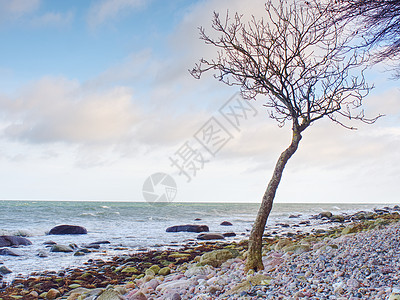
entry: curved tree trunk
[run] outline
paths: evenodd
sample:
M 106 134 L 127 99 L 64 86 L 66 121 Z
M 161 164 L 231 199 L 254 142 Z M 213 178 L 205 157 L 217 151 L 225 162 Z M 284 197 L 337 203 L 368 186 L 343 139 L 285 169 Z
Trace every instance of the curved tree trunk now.
M 262 239 L 266 223 L 272 207 L 274 198 L 284 169 L 287 162 L 296 151 L 302 137 L 300 132 L 293 130 L 292 140 L 290 145 L 280 156 L 276 164 L 272 177 L 264 194 L 262 202 L 255 221 L 249 238 L 249 242 L 246 266 L 246 270 L 263 270 L 264 268 L 262 261 Z

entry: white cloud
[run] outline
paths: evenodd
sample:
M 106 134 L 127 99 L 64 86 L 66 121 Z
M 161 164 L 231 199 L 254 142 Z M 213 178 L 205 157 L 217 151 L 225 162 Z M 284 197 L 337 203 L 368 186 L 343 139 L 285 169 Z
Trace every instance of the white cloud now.
M 149 1 L 143 0 L 105 0 L 101 1 L 96 1 L 95 4 L 90 7 L 87 19 L 88 24 L 92 29 L 108 21 L 113 20 L 119 17 L 129 11 L 135 10 L 143 7 L 150 2 Z
M 71 11 L 69 12 L 64 13 L 56 12 L 48 12 L 40 16 L 34 17 L 31 22 L 32 25 L 37 27 L 54 26 L 64 26 L 68 25 L 73 21 L 74 15 Z
M 17 18 L 30 13 L 34 12 L 40 5 L 40 0 L 0 0 L 0 16 L 3 18 Z
M 80 88 L 79 83 L 61 78 L 44 78 L 23 89 L 19 96 L 13 99 L 5 97 L 0 99 L 0 106 L 7 126 L 3 127 L 2 135 L 7 138 L 34 143 L 49 143 L 60 142 L 82 144 L 111 144 L 119 142 L 129 135 L 135 122 L 140 114 L 137 107 L 132 103 L 133 94 L 131 90 L 121 87 L 117 87 L 102 91 L 88 93 Z

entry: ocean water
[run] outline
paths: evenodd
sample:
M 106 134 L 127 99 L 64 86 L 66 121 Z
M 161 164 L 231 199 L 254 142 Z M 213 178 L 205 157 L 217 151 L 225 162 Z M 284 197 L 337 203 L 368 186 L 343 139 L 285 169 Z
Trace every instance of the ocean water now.
M 92 257 L 106 259 L 116 255 L 128 254 L 149 249 L 173 249 L 186 243 L 196 241 L 197 233 L 182 232 L 178 233 L 166 233 L 166 228 L 174 225 L 193 224 L 208 225 L 211 232 L 234 232 L 238 235 L 232 240 L 238 240 L 247 238 L 260 204 L 250 203 L 170 203 L 166 205 L 151 205 L 147 203 L 131 202 L 25 201 L 0 201 L 0 235 L 18 235 L 27 237 L 34 245 L 18 248 L 24 253 L 21 257 L 0 256 L 0 261 L 14 272 L 4 279 L 9 281 L 16 276 L 25 276 L 33 272 L 52 271 L 57 271 L 70 267 L 79 266 Z M 277 223 L 294 224 L 320 212 L 328 210 L 334 213 L 350 213 L 362 210 L 368 211 L 385 205 L 339 204 L 278 204 L 274 205 L 273 209 L 267 224 L 267 230 L 283 230 Z M 50 253 L 43 243 L 49 241 L 67 245 L 73 243 L 79 246 L 102 240 L 108 240 L 111 244 L 102 246 L 98 252 L 88 254 L 82 257 L 76 257 L 69 253 Z M 84 227 L 88 230 L 88 235 L 46 235 L 54 226 L 62 224 L 79 225 Z M 49 252 L 47 258 L 40 258 L 36 255 L 41 249 Z M 234 226 L 220 226 L 221 221 L 230 221 Z M 301 215 L 297 218 L 289 218 L 291 215 Z M 307 230 L 298 227 L 295 230 Z M 194 221 L 197 217 L 202 221 Z

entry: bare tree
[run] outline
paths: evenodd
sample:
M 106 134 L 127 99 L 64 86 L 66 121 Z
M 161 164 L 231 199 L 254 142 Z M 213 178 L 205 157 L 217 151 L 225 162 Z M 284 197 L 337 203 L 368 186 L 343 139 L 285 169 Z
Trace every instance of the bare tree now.
M 317 6 L 303 6 L 295 3 L 289 4 L 284 0 L 280 0 L 277 6 L 268 1 L 265 6 L 265 19 L 252 18 L 249 22 L 243 22 L 243 16 L 236 14 L 230 19 L 228 12 L 226 18 L 221 19 L 218 13 L 214 13 L 212 27 L 220 37 L 213 38 L 206 34 L 204 28 L 200 28 L 201 39 L 218 50 L 216 59 L 201 59 L 190 72 L 197 79 L 205 72 L 212 71 L 217 79 L 228 85 L 240 87 L 243 97 L 250 100 L 258 96 L 265 96 L 265 105 L 268 109 L 270 117 L 283 126 L 287 123 L 291 123 L 292 137 L 290 145 L 280 155 L 266 190 L 250 235 L 246 269 L 263 270 L 262 257 L 262 239 L 265 227 L 282 174 L 287 162 L 297 150 L 304 131 L 314 122 L 325 117 L 347 128 L 354 129 L 346 122 L 353 119 L 372 124 L 377 118 L 367 119 L 361 108 L 363 98 L 368 94 L 370 87 L 366 84 L 362 72 L 359 68 L 367 58 L 364 53 L 353 52 L 346 46 L 350 39 L 342 35 L 341 29 L 333 26 L 326 26 L 326 21 L 332 21 L 333 17 L 327 10 Z
M 400 78 L 400 65 L 398 61 L 400 57 L 400 0 L 332 0 L 328 5 L 328 9 L 337 15 L 336 21 L 350 23 L 355 35 L 362 36 L 363 40 L 359 46 L 376 49 L 373 62 L 378 62 L 392 60 L 397 71 L 397 77 Z

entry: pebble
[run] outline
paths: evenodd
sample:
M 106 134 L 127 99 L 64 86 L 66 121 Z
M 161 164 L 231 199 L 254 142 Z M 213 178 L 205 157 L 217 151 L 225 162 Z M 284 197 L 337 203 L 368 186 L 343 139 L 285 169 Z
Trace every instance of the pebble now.
M 245 261 L 239 258 L 230 259 L 220 267 L 213 267 L 209 265 L 200 267 L 190 263 L 185 269 L 166 276 L 163 283 L 152 289 L 151 295 L 152 299 L 254 299 L 297 299 L 301 298 L 316 299 L 330 299 L 334 300 L 345 299 L 386 299 L 395 300 L 400 299 L 399 288 L 391 288 L 397 286 L 399 277 L 393 276 L 400 264 L 400 224 L 397 223 L 378 230 L 372 230 L 351 235 L 341 236 L 335 239 L 326 238 L 317 242 L 323 244 L 315 247 L 310 244 L 310 251 L 296 254 L 292 252 L 285 253 L 282 248 L 285 242 L 281 242 L 276 251 L 272 250 L 263 257 L 265 270 L 259 272 L 244 274 L 244 267 Z M 271 280 L 263 280 L 260 284 L 250 285 L 251 279 L 259 276 L 268 276 Z M 151 294 L 146 294 L 149 300 Z M 238 289 L 237 293 L 230 292 Z

